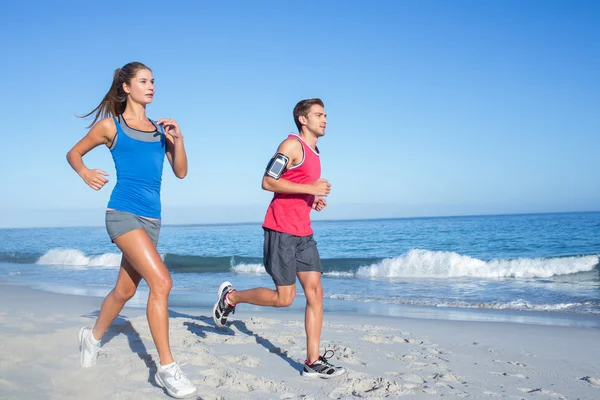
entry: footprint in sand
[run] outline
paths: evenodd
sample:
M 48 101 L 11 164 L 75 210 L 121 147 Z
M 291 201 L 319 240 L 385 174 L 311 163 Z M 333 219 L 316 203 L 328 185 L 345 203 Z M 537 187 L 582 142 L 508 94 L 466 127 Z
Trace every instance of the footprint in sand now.
M 334 351 L 336 358 L 341 360 L 347 363 L 357 365 L 367 365 L 366 363 L 357 357 L 356 358 L 355 352 L 353 349 L 345 346 L 341 346 L 336 344 L 334 344 L 328 347 Z
M 260 361 L 258 358 L 246 355 L 241 355 L 243 356 L 229 356 L 223 357 L 223 358 L 231 363 L 238 365 L 241 365 L 247 367 L 255 368 L 259 366 L 260 365 Z
M 200 397 L 196 397 L 199 399 L 210 400 L 226 400 L 226 397 L 221 395 L 210 393 L 199 393 L 201 392 L 197 393 L 202 395 Z
M 366 335 L 361 338 L 362 340 L 378 344 L 390 344 L 397 343 L 416 344 L 418 345 L 425 344 L 425 341 L 411 338 L 405 338 L 396 336 L 380 335 L 376 335 L 370 334 L 372 335 Z
M 439 349 L 435 348 L 427 348 L 427 351 L 432 354 L 439 355 L 447 354 L 445 352 Z
M 455 375 L 451 373 L 436 373 L 429 377 L 434 381 L 440 381 L 444 383 L 459 384 L 466 384 L 466 381 L 465 381 L 456 375 Z
M 511 374 L 504 372 L 490 372 L 490 374 L 494 374 L 494 375 L 511 377 L 521 379 L 528 379 L 530 378 L 522 374 Z
M 267 325 L 275 325 L 273 324 L 281 325 L 281 321 L 257 317 L 251 317 L 245 321 L 246 325 L 262 326 Z M 303 321 L 302 324 L 303 326 Z
M 421 376 L 416 374 L 400 374 L 400 378 L 408 382 L 418 384 L 423 384 L 425 383 L 425 379 Z
M 509 361 L 506 363 L 513 365 L 521 366 L 522 367 L 526 367 L 526 364 L 520 362 L 514 361 Z
M 281 343 L 287 345 L 295 345 L 297 340 L 292 337 L 288 336 L 281 336 L 274 339 L 279 343 Z
M 506 361 L 498 360 L 494 359 L 493 362 L 500 363 L 506 363 L 512 365 L 514 365 L 522 367 L 526 367 L 527 365 L 523 363 L 515 361 Z
M 298 327 L 304 328 L 304 321 L 290 321 L 284 324 L 285 326 Z
M 567 400 L 567 397 L 564 396 L 554 392 L 540 388 L 518 388 L 521 392 L 531 394 L 541 395 L 553 397 L 563 400 Z
M 280 396 L 280 400 L 317 400 L 313 397 L 308 395 L 299 395 L 291 393 L 285 393 Z
M 504 397 L 504 395 L 500 393 L 492 392 L 488 391 L 484 391 L 483 394 L 488 396 L 495 397 Z
M 388 352 L 387 357 L 394 360 L 405 361 L 414 361 L 418 360 L 418 357 L 414 355 L 402 355 L 393 353 L 389 353 Z
M 210 353 L 209 349 L 203 346 L 196 346 L 192 349 L 194 350 L 182 352 L 188 361 L 192 364 L 200 366 L 213 366 L 219 362 L 216 356 Z M 176 350 L 175 346 L 172 348 Z
M 588 376 L 585 376 L 578 379 L 585 381 L 589 383 L 593 386 L 597 388 L 600 388 L 600 379 Z
M 383 377 L 368 377 L 363 374 L 352 374 L 345 381 L 338 384 L 336 389 L 331 392 L 329 398 L 339 398 L 345 395 L 352 395 L 353 397 L 368 398 L 383 398 L 393 396 L 400 396 L 414 394 L 414 391 L 401 385 L 395 380 Z
M 280 382 L 276 382 L 256 375 L 245 373 L 239 370 L 231 368 L 224 369 L 222 368 L 214 368 L 200 372 L 204 377 L 201 384 L 238 392 L 255 392 L 274 393 L 282 391 L 288 392 L 289 388 L 285 386 Z

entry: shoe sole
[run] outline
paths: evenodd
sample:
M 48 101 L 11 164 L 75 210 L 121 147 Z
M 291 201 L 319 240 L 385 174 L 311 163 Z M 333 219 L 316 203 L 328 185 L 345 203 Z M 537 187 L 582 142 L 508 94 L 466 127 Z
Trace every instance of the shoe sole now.
M 189 398 L 195 396 L 197 393 L 197 389 L 193 392 L 188 394 L 182 395 L 178 395 L 172 392 L 162 381 L 157 371 L 155 374 L 155 383 L 160 387 L 164 389 L 171 397 L 178 398 Z
M 218 295 L 217 301 L 213 307 L 212 314 L 214 322 L 217 327 L 221 328 L 225 327 L 225 325 L 220 323 L 220 319 L 217 319 L 215 313 L 218 307 L 221 296 L 224 289 L 228 286 L 232 286 L 231 282 L 226 281 L 221 284 L 219 288 L 217 293 Z
M 344 370 L 342 372 L 329 375 L 322 374 L 315 372 L 302 372 L 302 376 L 313 379 L 315 378 L 326 379 L 330 379 L 338 377 L 344 375 L 348 371 Z

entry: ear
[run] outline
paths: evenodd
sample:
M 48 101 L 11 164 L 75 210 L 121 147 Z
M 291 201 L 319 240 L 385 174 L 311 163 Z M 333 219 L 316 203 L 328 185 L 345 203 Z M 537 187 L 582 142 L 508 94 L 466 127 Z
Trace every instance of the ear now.
M 302 125 L 306 125 L 307 123 L 307 117 L 302 115 L 301 114 L 298 118 L 298 119 L 301 124 Z
M 122 87 L 123 91 L 127 94 L 131 93 L 130 92 L 130 89 L 126 82 L 123 82 Z

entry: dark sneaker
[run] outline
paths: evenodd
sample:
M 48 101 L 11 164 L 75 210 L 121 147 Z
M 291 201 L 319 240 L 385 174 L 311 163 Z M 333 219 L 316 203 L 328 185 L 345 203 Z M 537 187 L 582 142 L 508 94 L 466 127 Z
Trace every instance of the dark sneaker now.
M 311 364 L 308 364 L 308 360 L 304 365 L 302 375 L 308 377 L 317 377 L 321 378 L 326 379 L 337 377 L 343 375 L 347 371 L 342 367 L 336 367 L 327 361 L 335 354 L 332 350 L 327 350 L 319 359 Z M 332 354 L 327 358 L 328 353 Z
M 225 326 L 227 321 L 228 315 L 231 313 L 235 313 L 235 306 L 230 306 L 225 300 L 227 294 L 235 290 L 230 282 L 225 282 L 220 285 L 218 292 L 218 298 L 213 308 L 213 318 L 216 326 L 221 328 Z

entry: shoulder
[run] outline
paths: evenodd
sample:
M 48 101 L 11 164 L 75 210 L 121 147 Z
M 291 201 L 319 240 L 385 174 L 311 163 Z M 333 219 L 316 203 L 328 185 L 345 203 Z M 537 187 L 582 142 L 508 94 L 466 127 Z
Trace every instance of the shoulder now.
M 112 131 L 116 129 L 116 125 L 114 120 L 111 116 L 110 118 L 104 118 L 100 120 L 96 123 L 95 127 L 97 127 L 100 129 L 106 130 L 110 130 Z
M 94 133 L 100 136 L 103 136 L 108 138 L 112 138 L 117 130 L 116 125 L 112 117 L 110 118 L 104 118 L 98 121 L 93 127 L 89 133 Z
M 278 149 L 279 152 L 286 154 L 286 153 L 290 153 L 301 152 L 302 150 L 302 145 L 299 139 L 294 137 L 289 137 L 284 140 L 281 143 Z

